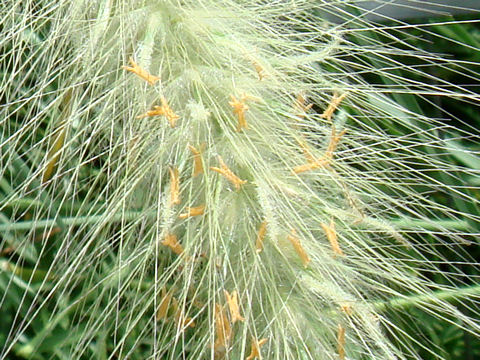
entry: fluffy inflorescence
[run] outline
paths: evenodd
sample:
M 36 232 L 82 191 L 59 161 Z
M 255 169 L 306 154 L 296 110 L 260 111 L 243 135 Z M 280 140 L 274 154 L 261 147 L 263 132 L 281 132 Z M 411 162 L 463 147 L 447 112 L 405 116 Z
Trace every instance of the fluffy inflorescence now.
M 18 294 L 1 358 L 14 354 L 27 357 L 40 352 L 44 343 L 63 330 L 72 335 L 57 342 L 58 353 L 71 359 L 97 358 L 187 358 L 349 359 L 397 359 L 415 355 L 411 349 L 396 349 L 388 335 L 403 336 L 381 311 L 385 302 L 396 296 L 427 295 L 434 285 L 423 274 L 440 270 L 425 257 L 431 251 L 421 239 L 397 228 L 394 221 L 406 217 L 424 219 L 430 211 L 452 218 L 449 208 L 430 204 L 411 184 L 433 185 L 427 171 L 448 166 L 420 151 L 425 142 L 414 134 L 421 132 L 435 145 L 434 122 L 406 111 L 350 72 L 341 52 L 350 47 L 347 30 L 312 18 L 312 1 L 150 1 L 60 1 L 54 5 L 47 1 L 15 6 L 4 22 L 12 27 L 6 42 L 10 59 L 20 50 L 25 62 L 9 64 L 14 75 L 2 88 L 8 106 L 2 107 L 3 118 L 22 120 L 2 132 L 3 176 L 12 164 L 23 161 L 23 171 L 11 177 L 11 192 L 2 208 L 10 211 L 3 242 L 14 252 L 1 261 L 10 277 L 4 291 Z M 439 300 L 421 307 L 459 317 L 476 331 L 476 324 L 449 304 Z M 454 240 L 462 237 L 448 229 L 422 230 L 432 245 L 447 235 Z M 385 124 L 411 127 L 412 136 L 396 137 Z M 29 90 L 25 94 L 16 89 L 27 80 Z M 41 321 L 47 324 L 41 332 L 33 326 Z M 24 228 L 14 227 L 16 222 L 30 225 Z M 51 317 L 39 319 L 46 309 Z M 411 161 L 421 156 L 421 165 Z

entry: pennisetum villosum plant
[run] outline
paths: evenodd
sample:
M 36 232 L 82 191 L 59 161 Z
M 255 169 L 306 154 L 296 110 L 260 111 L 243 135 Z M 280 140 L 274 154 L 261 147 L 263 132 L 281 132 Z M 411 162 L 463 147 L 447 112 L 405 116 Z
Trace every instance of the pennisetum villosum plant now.
M 413 306 L 439 317 L 477 336 L 480 330 L 475 307 L 480 291 L 472 279 L 462 276 L 461 262 L 476 266 L 465 247 L 473 242 L 479 215 L 451 203 L 434 201 L 429 195 L 437 193 L 477 205 L 478 201 L 453 180 L 460 174 L 479 175 L 446 159 L 449 145 L 444 134 L 466 134 L 409 106 L 419 96 L 435 95 L 477 102 L 477 94 L 422 71 L 422 64 L 442 68 L 450 66 L 442 57 L 397 43 L 405 27 L 374 26 L 341 8 L 341 2 L 301 0 L 270 1 L 218 0 L 89 0 L 30 1 L 6 0 L 0 6 L 1 51 L 0 118 L 0 359 L 298 359 L 419 359 L 419 349 L 439 358 L 435 349 L 390 319 L 390 312 Z M 453 249 L 459 257 L 456 273 L 442 270 L 446 260 L 440 249 Z M 338 26 L 321 17 L 325 5 L 334 6 L 345 22 Z M 402 59 L 413 59 L 418 66 L 410 66 Z M 462 62 L 449 63 L 462 72 Z M 385 85 L 374 84 L 380 75 Z M 409 72 L 411 79 L 395 71 Z

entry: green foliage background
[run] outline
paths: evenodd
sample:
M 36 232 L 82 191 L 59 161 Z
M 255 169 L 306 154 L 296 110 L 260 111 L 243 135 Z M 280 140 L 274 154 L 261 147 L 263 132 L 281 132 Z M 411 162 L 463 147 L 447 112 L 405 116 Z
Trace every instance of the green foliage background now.
M 401 36 L 411 46 L 427 52 L 441 54 L 446 58 L 462 62 L 464 69 L 432 67 L 424 71 L 452 86 L 468 84 L 467 88 L 476 95 L 480 95 L 480 84 L 478 76 L 480 72 L 480 28 L 477 15 L 452 18 L 429 18 L 428 34 L 415 28 L 415 24 L 424 24 L 424 20 L 411 21 L 413 27 Z M 450 176 L 438 172 L 435 177 L 439 182 L 462 186 L 462 192 L 480 200 L 479 182 L 480 158 L 480 145 L 478 134 L 480 127 L 480 108 L 478 103 L 467 104 L 451 98 L 425 95 L 420 99 L 406 96 L 402 101 L 412 110 L 441 120 L 450 129 L 454 129 L 455 136 L 449 135 L 452 147 L 445 153 L 442 149 L 437 152 L 451 163 L 470 168 L 472 175 L 459 172 Z M 472 360 L 480 357 L 480 343 L 479 339 L 458 328 L 458 320 L 450 318 L 443 321 L 413 307 L 390 313 L 394 322 L 403 323 L 405 329 L 419 339 L 428 339 L 438 357 L 424 350 L 420 351 L 422 358 L 427 359 L 445 358 L 450 360 L 457 359 L 465 359 Z M 478 283 L 480 273 L 476 267 L 465 264 L 459 264 L 459 254 L 467 255 L 474 265 L 480 258 L 480 249 L 477 244 L 466 247 L 459 244 L 449 249 L 441 249 L 441 255 L 450 261 L 450 265 L 446 266 L 441 270 L 458 274 L 458 282 L 466 286 L 473 286 Z M 437 192 L 430 195 L 435 202 L 449 205 L 464 211 L 473 217 L 465 217 L 465 229 L 477 234 L 480 230 L 480 223 L 472 218 L 480 214 L 478 206 L 456 195 Z M 469 302 L 459 306 L 473 316 L 478 310 L 478 304 Z M 446 283 L 441 274 L 428 275 L 437 283 Z M 418 320 L 413 327 L 410 317 Z M 478 236 L 473 236 L 471 240 L 478 243 Z M 438 136 L 445 138 L 444 134 L 439 129 Z M 459 275 L 459 268 L 463 272 L 469 276 Z M 422 81 L 421 77 L 414 80 Z
M 423 66 L 423 71 L 451 86 L 468 84 L 467 87 L 473 94 L 480 95 L 480 27 L 477 16 L 454 17 L 411 20 L 407 23 L 387 23 L 378 26 L 388 25 L 399 29 L 385 31 L 404 41 L 400 48 L 409 49 L 417 49 L 421 52 L 440 54 L 446 59 L 452 59 L 462 63 L 462 67 L 440 67 L 432 64 L 431 68 Z M 441 139 L 450 139 L 451 148 L 447 151 L 438 148 L 436 155 L 451 163 L 471 169 L 471 173 L 446 174 L 439 171 L 432 176 L 441 183 L 461 187 L 461 192 L 476 199 L 480 199 L 480 191 L 478 187 L 480 180 L 480 144 L 478 134 L 480 127 L 480 107 L 477 102 L 465 103 L 448 97 L 422 94 L 420 89 L 418 93 L 396 95 L 391 98 L 414 112 L 441 120 L 448 132 L 440 129 L 436 132 Z M 454 318 L 447 318 L 443 321 L 413 306 L 389 307 L 388 313 L 393 323 L 401 325 L 404 330 L 422 343 L 430 342 L 431 348 L 427 350 L 419 347 L 413 341 L 407 344 L 404 339 L 396 344 L 401 347 L 414 347 L 423 359 L 465 359 L 472 360 L 480 357 L 480 342 L 478 338 L 459 328 L 459 320 Z M 438 258 L 433 260 L 447 259 L 451 263 L 441 268 L 445 271 L 457 275 L 458 283 L 468 287 L 477 285 L 480 273 L 475 265 L 480 257 L 480 249 L 477 244 L 479 235 L 469 238 L 475 244 L 466 248 L 463 244 L 441 249 Z M 455 227 L 477 235 L 480 231 L 480 223 L 475 218 L 480 212 L 477 205 L 457 194 L 440 191 L 429 194 L 432 201 L 459 209 L 472 216 L 466 216 L 463 223 L 449 224 Z M 372 72 L 365 74 L 365 79 L 370 83 L 383 84 L 387 85 L 392 83 L 390 79 L 379 72 L 381 61 L 375 62 L 369 56 L 367 60 L 372 66 Z M 412 77 L 412 72 L 399 69 L 384 69 L 386 73 L 411 79 L 420 83 L 427 80 L 421 75 Z M 478 311 L 478 305 L 474 302 L 466 302 L 459 307 L 474 317 Z M 436 283 L 443 284 L 448 283 L 442 273 L 425 275 Z M 407 59 L 399 56 L 398 61 L 414 67 L 421 63 L 415 58 Z M 388 41 L 388 34 L 383 39 L 376 33 L 369 33 L 369 36 L 381 41 Z M 409 134 L 410 128 L 397 129 L 398 134 Z M 470 259 L 472 266 L 465 263 L 459 264 L 464 256 Z M 424 151 L 431 154 L 432 149 L 426 147 Z M 356 39 L 352 41 L 362 44 L 362 40 Z

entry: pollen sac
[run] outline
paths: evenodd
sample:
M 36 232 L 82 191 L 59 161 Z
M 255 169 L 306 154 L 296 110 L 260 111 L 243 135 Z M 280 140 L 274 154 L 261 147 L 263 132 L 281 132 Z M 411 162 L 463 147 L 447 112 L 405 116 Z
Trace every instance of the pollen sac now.
M 161 96 L 161 106 L 157 105 L 153 107 L 153 110 L 149 110 L 144 114 L 137 116 L 137 118 L 142 118 L 156 116 L 165 116 L 165 117 L 169 123 L 171 128 L 174 128 L 179 117 L 169 106 L 167 101 L 165 97 Z
M 205 206 L 206 205 L 199 205 L 201 206 L 193 207 L 188 207 L 186 212 L 179 215 L 180 220 L 181 219 L 185 219 L 189 217 L 197 216 L 202 215 L 204 214 Z
M 242 322 L 246 319 L 240 315 L 239 307 L 238 302 L 238 294 L 236 290 L 231 293 L 233 294 L 231 294 L 226 290 L 224 290 L 224 293 L 227 300 L 227 302 L 229 309 L 231 318 L 231 322 L 234 323 L 237 321 L 242 321 Z
M 236 114 L 238 119 L 238 123 L 237 130 L 239 132 L 243 129 L 248 129 L 248 125 L 246 121 L 245 114 L 245 112 L 250 109 L 249 108 L 247 104 L 245 103 L 248 97 L 246 94 L 242 94 L 239 100 L 233 95 L 231 95 L 231 100 L 229 104 L 233 109 L 234 114 Z
M 313 104 L 310 104 L 306 105 L 306 99 L 304 93 L 299 93 L 293 106 L 295 116 L 300 119 L 304 119 L 307 114 L 307 113 L 313 106 Z
M 344 256 L 344 254 L 338 243 L 337 234 L 335 228 L 335 224 L 332 219 L 329 225 L 322 223 L 321 222 L 321 226 L 325 233 L 335 254 L 337 255 Z
M 264 338 L 258 341 L 254 338 L 252 336 L 251 345 L 251 350 L 249 355 L 246 359 L 246 360 L 261 359 L 260 347 L 264 345 L 268 340 L 267 338 Z
M 214 344 L 214 350 L 216 354 L 224 354 L 228 350 L 230 342 L 233 332 L 225 311 L 224 307 L 219 304 L 215 304 L 215 330 L 216 338 Z
M 322 118 L 327 119 L 330 123 L 334 113 L 340 104 L 345 98 L 347 95 L 347 93 L 343 93 L 343 94 L 339 96 L 336 92 L 333 96 L 331 101 L 327 108 L 320 116 Z
M 167 293 L 165 287 L 163 287 L 162 290 L 162 298 L 158 307 L 158 309 L 156 315 L 156 319 L 157 321 L 166 319 L 168 315 L 168 310 L 169 310 L 172 298 L 172 293 L 170 292 Z
M 221 168 L 214 167 L 210 167 L 210 169 L 221 174 L 235 186 L 236 190 L 240 190 L 241 186 L 247 183 L 247 181 L 246 180 L 242 180 L 229 169 L 220 156 L 218 156 L 218 160 L 220 164 Z
M 326 158 L 330 160 L 333 159 L 333 154 L 337 147 L 340 140 L 346 132 L 346 129 L 344 129 L 337 135 L 335 126 L 333 125 L 332 124 L 332 129 L 330 141 L 325 154 Z
M 299 256 L 305 268 L 307 267 L 311 259 L 310 258 L 301 244 L 296 231 L 295 229 L 291 229 L 291 234 L 287 236 L 287 238 L 291 243 Z
M 144 80 L 150 85 L 154 85 L 156 82 L 160 80 L 160 77 L 152 75 L 147 71 L 139 66 L 133 59 L 134 58 L 130 57 L 129 62 L 131 66 L 122 66 L 122 69 L 131 72 L 135 74 Z
M 326 150 L 325 155 L 317 159 L 313 157 L 313 156 L 308 148 L 305 143 L 299 143 L 302 151 L 307 159 L 307 163 L 302 165 L 297 166 L 293 168 L 293 173 L 297 174 L 309 171 L 320 168 L 328 168 L 331 164 L 334 156 L 334 152 L 336 149 L 340 140 L 346 132 L 346 129 L 342 130 L 339 134 L 336 133 L 336 129 L 334 125 L 332 125 L 332 130 L 330 140 Z
M 263 244 L 264 238 L 266 234 L 267 230 L 267 222 L 265 221 L 264 220 L 261 224 L 257 234 L 256 245 L 255 243 L 256 252 L 259 253 L 263 250 Z
M 162 244 L 170 248 L 175 254 L 180 255 L 184 252 L 184 250 L 180 243 L 178 242 L 177 237 L 175 234 L 167 234 L 162 242 Z
M 340 360 L 345 360 L 345 341 L 346 343 L 345 336 L 345 328 L 340 324 L 338 325 L 337 340 L 337 349 L 339 357 Z
M 197 150 L 196 148 L 190 145 L 188 145 L 189 150 L 192 152 L 194 159 L 194 166 L 193 177 L 194 177 L 204 172 L 204 170 L 202 158 L 202 153 L 201 155 L 202 150 L 201 148 Z
M 180 185 L 179 172 L 177 168 L 170 167 L 169 169 L 170 177 L 170 204 L 173 205 L 177 205 L 181 203 L 180 196 Z

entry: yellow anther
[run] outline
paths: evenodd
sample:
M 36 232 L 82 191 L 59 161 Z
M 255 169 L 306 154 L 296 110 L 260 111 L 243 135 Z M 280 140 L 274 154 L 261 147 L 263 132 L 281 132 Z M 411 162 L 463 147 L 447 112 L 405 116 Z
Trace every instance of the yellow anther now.
M 224 293 L 227 300 L 227 302 L 229 309 L 231 318 L 231 322 L 234 323 L 237 321 L 242 321 L 242 322 L 246 319 L 240 315 L 239 307 L 238 302 L 238 295 L 236 290 L 234 290 L 231 295 L 227 290 L 224 290 Z
M 344 360 L 345 358 L 345 341 L 346 343 L 345 336 L 345 328 L 341 325 L 339 323 L 338 327 L 337 338 L 337 349 L 339 357 L 340 360 Z
M 330 163 L 330 161 L 326 159 L 322 158 L 321 158 L 313 162 L 309 162 L 306 164 L 300 165 L 293 168 L 293 173 L 297 174 L 319 168 L 323 168 L 327 167 Z
M 306 267 L 307 267 L 311 259 L 310 258 L 303 247 L 300 242 L 300 240 L 297 235 L 297 233 L 295 229 L 291 229 L 291 234 L 287 236 L 287 238 L 291 243 L 299 256 L 305 268 Z
M 313 104 L 306 105 L 306 99 L 304 93 L 300 92 L 297 96 L 296 100 L 293 107 L 294 107 L 295 116 L 296 116 L 302 119 L 306 116 L 307 112 L 312 108 Z
M 229 347 L 230 342 L 232 335 L 232 329 L 228 320 L 224 307 L 219 304 L 215 304 L 215 327 L 216 339 L 214 345 L 214 349 L 216 353 L 222 353 L 226 352 Z
M 338 243 L 337 234 L 335 228 L 335 224 L 332 219 L 329 225 L 322 223 L 321 222 L 321 227 L 322 227 L 328 239 L 333 250 L 336 255 L 344 256 L 344 254 Z
M 204 170 L 201 152 L 202 152 L 202 145 L 198 150 L 194 147 L 190 145 L 188 145 L 189 150 L 192 152 L 194 159 L 194 170 L 193 175 L 194 177 L 204 172 Z
M 251 58 L 250 60 L 254 68 L 257 73 L 259 80 L 260 81 L 261 81 L 267 76 L 265 70 L 255 59 Z
M 334 125 L 332 125 L 332 131 L 329 143 L 325 152 L 325 155 L 317 159 L 313 157 L 311 153 L 305 143 L 299 142 L 302 149 L 302 151 L 307 159 L 307 164 L 300 165 L 293 168 L 293 173 L 297 174 L 319 168 L 325 168 L 331 165 L 333 159 L 334 153 L 342 136 L 346 133 L 346 129 L 342 130 L 339 134 L 336 133 L 336 129 Z
M 180 204 L 181 200 L 180 199 L 180 183 L 179 172 L 177 168 L 173 168 L 171 167 L 169 168 L 170 178 L 170 204 L 172 205 L 176 205 Z
M 345 133 L 346 133 L 346 129 L 343 129 L 337 136 L 336 131 L 336 129 L 334 125 L 332 125 L 332 129 L 330 141 L 325 154 L 326 157 L 331 160 L 333 157 L 334 152 L 336 149 L 340 140 Z
M 229 169 L 220 156 L 218 156 L 218 160 L 220 164 L 221 168 L 214 167 L 210 167 L 210 169 L 221 174 L 222 175 L 228 180 L 233 183 L 237 191 L 238 190 L 239 190 L 243 184 L 247 183 L 247 181 L 246 180 L 242 180 Z
M 149 83 L 150 85 L 154 85 L 155 83 L 156 82 L 160 80 L 160 77 L 152 75 L 147 71 L 139 66 L 133 59 L 134 58 L 130 57 L 129 62 L 131 66 L 122 66 L 122 69 L 133 73 Z
M 267 338 L 264 338 L 258 341 L 254 338 L 252 336 L 251 347 L 251 351 L 249 355 L 246 359 L 247 360 L 252 360 L 257 358 L 260 359 L 262 358 L 260 352 L 260 347 L 264 345 L 268 340 Z
M 167 293 L 165 287 L 163 287 L 162 290 L 162 298 L 159 305 L 156 315 L 156 320 L 158 321 L 164 319 L 168 316 L 168 312 L 172 298 L 172 293 L 170 292 Z
M 353 313 L 353 309 L 351 305 L 347 303 L 343 303 L 345 304 L 340 304 L 340 310 L 346 314 L 346 315 L 351 316 Z
M 181 219 L 185 219 L 189 217 L 202 215 L 204 214 L 205 206 L 206 205 L 199 205 L 201 206 L 193 207 L 188 207 L 186 212 L 179 215 L 180 220 Z
M 327 119 L 330 123 L 334 113 L 340 104 L 345 98 L 347 95 L 347 93 L 344 93 L 341 95 L 339 97 L 337 93 L 335 93 L 332 98 L 327 108 L 320 116 L 322 118 Z
M 183 328 L 189 327 L 193 328 L 196 324 L 195 323 L 191 317 L 186 317 L 183 309 L 181 309 L 177 300 L 177 299 L 173 298 L 173 307 L 175 312 L 175 316 L 174 318 L 177 325 L 177 326 L 181 326 Z
M 162 244 L 170 248 L 175 254 L 180 255 L 184 252 L 184 250 L 180 243 L 178 242 L 177 237 L 175 234 L 167 234 L 162 242 Z
M 162 106 L 155 105 L 152 110 L 148 110 L 146 113 L 137 116 L 138 119 L 148 117 L 159 116 L 163 115 L 163 111 L 161 107 Z
M 248 52 L 244 50 L 243 52 L 246 58 L 253 66 L 258 76 L 260 82 L 261 81 L 267 76 L 267 75 L 264 68 L 263 67 L 254 56 L 253 56 Z
M 266 221 L 263 221 L 261 224 L 257 234 L 256 245 L 255 244 L 256 250 L 256 252 L 259 253 L 263 250 L 263 244 L 264 238 L 266 234 L 267 230 L 267 225 Z
M 317 160 L 313 155 L 308 147 L 308 146 L 304 140 L 297 140 L 302 151 L 308 163 L 315 163 Z
M 175 127 L 176 123 L 179 118 L 179 116 L 170 108 L 166 99 L 162 95 L 161 100 L 161 106 L 155 105 L 152 110 L 147 111 L 146 113 L 141 115 L 137 116 L 137 118 L 142 118 L 156 116 L 165 116 L 165 117 L 169 123 L 171 128 Z
M 238 121 L 237 131 L 241 131 L 243 128 L 248 129 L 248 125 L 245 118 L 245 112 L 249 109 L 248 105 L 245 104 L 245 101 L 249 98 L 244 92 L 240 97 L 240 99 L 238 99 L 233 95 L 229 96 L 231 97 L 231 102 L 230 100 L 229 105 L 233 108 L 233 112 L 237 115 Z

